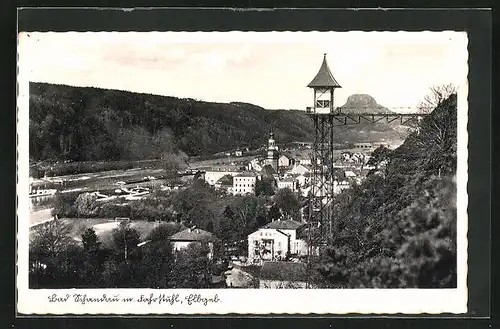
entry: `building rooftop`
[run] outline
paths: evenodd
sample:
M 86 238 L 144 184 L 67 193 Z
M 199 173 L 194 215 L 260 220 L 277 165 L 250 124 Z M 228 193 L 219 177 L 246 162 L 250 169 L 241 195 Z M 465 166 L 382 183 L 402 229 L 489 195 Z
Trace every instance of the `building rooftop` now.
M 216 172 L 226 172 L 224 171 L 231 172 L 238 172 L 240 167 L 239 166 L 229 165 L 222 165 L 220 166 L 212 166 L 203 168 L 199 168 L 207 172 L 211 172 L 209 171 Z
M 176 233 L 170 237 L 171 242 L 172 241 L 191 241 L 195 242 L 198 241 L 200 242 L 213 240 L 215 237 L 215 235 L 207 231 L 197 228 L 188 228 L 186 229 Z
M 326 54 L 324 54 L 324 57 L 323 62 L 317 74 L 314 78 L 307 86 L 312 88 L 319 87 L 325 87 L 342 88 L 339 84 L 335 79 L 332 74 L 328 66 L 328 64 L 326 58 Z
M 276 171 L 271 165 L 267 164 L 269 165 L 264 165 L 262 168 L 262 173 L 265 175 L 273 175 L 278 173 Z
M 250 171 L 245 171 L 247 172 L 241 172 L 238 174 L 234 176 L 236 177 L 254 177 L 259 176 L 255 173 Z
M 283 178 L 279 179 L 278 183 L 281 182 L 295 182 L 296 180 L 295 178 L 291 177 L 286 177 L 288 178 Z
M 289 159 L 293 159 L 293 156 L 289 153 L 285 152 L 281 152 L 280 156 L 279 157 L 279 158 L 284 157 L 288 158 Z
M 293 281 L 300 281 L 304 282 L 308 280 L 307 270 L 307 266 L 305 263 L 293 262 L 289 262 L 267 261 L 262 266 L 260 273 L 260 279 L 263 280 Z
M 283 229 L 294 230 L 299 228 L 305 224 L 303 223 L 292 220 L 277 220 L 267 224 L 262 227 L 264 229 Z
M 355 177 L 357 176 L 356 173 L 355 173 L 352 171 L 346 170 L 344 173 L 345 177 Z
M 233 178 L 230 174 L 226 174 L 228 175 L 225 175 L 216 181 L 216 184 L 220 184 L 222 186 L 232 186 L 233 184 Z

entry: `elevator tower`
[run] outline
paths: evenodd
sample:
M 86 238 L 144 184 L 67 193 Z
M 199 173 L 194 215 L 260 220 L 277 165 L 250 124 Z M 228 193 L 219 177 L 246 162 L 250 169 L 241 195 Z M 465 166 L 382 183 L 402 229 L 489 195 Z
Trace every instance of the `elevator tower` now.
M 334 104 L 334 92 L 336 88 L 342 88 L 333 76 L 328 65 L 325 52 L 322 64 L 317 74 L 307 86 L 313 90 L 314 102 L 314 107 L 307 107 L 307 113 L 313 121 L 314 125 L 314 139 L 312 151 L 312 161 L 313 169 L 312 186 L 310 195 L 309 218 L 309 231 L 313 233 L 309 238 L 314 241 L 313 245 L 318 246 L 327 243 L 332 234 L 333 216 L 334 186 L 334 178 L 333 155 L 334 137 L 333 133 L 335 109 Z

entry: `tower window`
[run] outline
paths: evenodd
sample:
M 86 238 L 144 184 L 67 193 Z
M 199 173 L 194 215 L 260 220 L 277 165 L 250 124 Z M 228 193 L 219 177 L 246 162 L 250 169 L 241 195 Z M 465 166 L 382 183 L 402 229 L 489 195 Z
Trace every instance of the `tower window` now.
M 323 108 L 331 107 L 330 106 L 330 100 L 316 100 L 316 107 Z

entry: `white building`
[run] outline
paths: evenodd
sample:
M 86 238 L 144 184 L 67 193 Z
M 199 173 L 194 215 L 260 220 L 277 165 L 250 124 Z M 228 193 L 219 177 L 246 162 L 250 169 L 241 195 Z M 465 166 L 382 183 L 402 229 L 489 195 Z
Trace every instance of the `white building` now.
M 248 237 L 248 261 L 254 263 L 258 263 L 262 261 L 277 260 L 283 259 L 288 255 L 286 254 L 301 256 L 307 255 L 307 242 L 303 239 L 299 238 L 301 230 L 306 224 L 291 220 L 279 220 L 267 224 L 252 233 Z
M 233 189 L 232 191 L 234 195 L 255 194 L 255 188 L 256 182 L 258 178 L 258 175 L 252 172 L 244 172 L 237 175 L 233 177 Z
M 284 178 L 278 179 L 277 184 L 278 189 L 281 189 L 288 188 L 292 191 L 294 192 L 297 191 L 298 187 L 298 183 L 296 179 L 292 177 L 287 177 L 289 178 Z
M 304 158 L 299 158 L 298 161 L 300 165 L 304 165 L 305 166 L 310 165 L 312 164 L 312 160 L 310 158 L 302 157 Z
M 170 241 L 172 245 L 172 249 L 175 251 L 179 251 L 182 249 L 187 247 L 192 244 L 197 244 L 201 245 L 206 243 L 209 249 L 208 258 L 212 259 L 213 255 L 213 245 L 216 238 L 214 234 L 204 230 L 196 228 L 188 228 L 184 230 L 176 233 L 170 237 Z
M 248 170 L 254 170 L 259 172 L 262 171 L 263 167 L 261 164 L 261 161 L 257 158 L 255 158 L 251 160 L 248 165 Z
M 312 181 L 313 174 L 311 173 L 306 173 L 296 176 L 296 177 L 299 187 L 303 187 L 311 183 Z
M 293 168 L 287 171 L 287 174 L 296 175 L 294 174 L 301 175 L 308 173 L 311 170 L 304 165 L 302 164 L 295 164 Z
M 356 173 L 352 172 L 354 171 L 347 170 L 343 172 L 345 173 L 344 174 L 346 178 L 353 178 L 357 177 Z
M 210 185 L 214 186 L 219 179 L 228 174 L 234 177 L 234 176 L 238 174 L 239 172 L 231 167 L 228 167 L 227 170 L 219 169 L 214 169 L 205 171 L 205 181 Z
M 375 148 L 374 144 L 370 142 L 364 142 L 360 143 L 354 143 L 354 147 L 358 149 L 371 149 Z
M 280 168 L 283 167 L 288 167 L 294 164 L 294 159 L 288 156 L 283 154 L 278 159 L 278 165 Z
M 351 185 L 348 181 L 344 180 L 342 181 L 334 181 L 334 194 L 339 194 L 343 191 L 350 188 L 351 186 Z

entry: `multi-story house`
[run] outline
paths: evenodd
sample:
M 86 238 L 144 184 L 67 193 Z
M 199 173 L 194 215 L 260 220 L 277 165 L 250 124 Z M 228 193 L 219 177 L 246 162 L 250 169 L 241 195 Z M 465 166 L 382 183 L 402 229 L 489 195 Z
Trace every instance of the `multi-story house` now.
M 258 178 L 258 175 L 252 172 L 242 172 L 233 177 L 233 187 L 232 191 L 234 195 L 255 194 L 255 186 Z
M 279 220 L 267 224 L 252 233 L 248 237 L 248 259 L 250 262 L 257 263 L 264 261 L 278 260 L 285 259 L 289 255 L 303 256 L 307 254 L 307 244 L 305 240 L 300 238 L 301 230 L 305 227 L 305 223 L 289 220 Z

